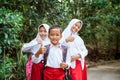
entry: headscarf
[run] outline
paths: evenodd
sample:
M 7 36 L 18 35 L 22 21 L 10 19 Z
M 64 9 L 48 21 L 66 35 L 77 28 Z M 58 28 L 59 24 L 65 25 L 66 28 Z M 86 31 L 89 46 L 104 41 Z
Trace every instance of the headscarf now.
M 63 31 L 62 35 L 64 39 L 65 39 L 70 36 L 72 32 L 71 29 L 74 24 L 78 22 L 82 23 L 81 24 L 80 29 L 79 27 L 79 31 L 82 27 L 83 23 L 81 20 L 77 19 L 72 19 L 69 23 L 65 30 Z M 74 33 L 77 34 L 77 33 L 78 32 Z
M 39 36 L 40 32 L 39 29 L 42 25 L 46 30 L 48 35 L 48 31 L 50 27 L 46 24 L 42 24 L 38 26 L 38 32 L 36 38 L 40 38 L 41 40 L 40 34 Z M 48 38 L 47 36 L 46 38 Z

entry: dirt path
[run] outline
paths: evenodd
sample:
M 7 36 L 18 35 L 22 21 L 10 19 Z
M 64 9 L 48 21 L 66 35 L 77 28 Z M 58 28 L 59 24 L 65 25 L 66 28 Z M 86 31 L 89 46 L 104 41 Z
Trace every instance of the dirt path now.
M 89 68 L 88 69 L 88 80 L 120 80 L 120 60 L 116 61 L 114 61 L 110 63 L 110 62 L 107 64 L 97 66 Z

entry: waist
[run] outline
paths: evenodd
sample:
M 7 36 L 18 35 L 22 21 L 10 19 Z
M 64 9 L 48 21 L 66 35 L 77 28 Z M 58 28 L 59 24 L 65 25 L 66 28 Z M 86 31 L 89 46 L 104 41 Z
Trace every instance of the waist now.
M 46 65 L 46 69 L 55 69 L 53 70 L 58 69 L 56 70 L 61 70 L 63 68 L 55 68 L 47 66 Z

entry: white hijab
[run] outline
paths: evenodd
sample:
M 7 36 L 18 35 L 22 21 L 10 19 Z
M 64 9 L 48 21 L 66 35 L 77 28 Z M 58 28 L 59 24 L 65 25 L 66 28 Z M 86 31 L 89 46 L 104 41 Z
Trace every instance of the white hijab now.
M 42 26 L 46 29 L 48 35 L 48 31 L 50 27 L 46 24 L 41 24 L 40 26 L 39 24 L 38 31 L 37 35 L 35 39 L 38 38 L 42 39 L 39 34 L 40 34 L 39 28 Z M 48 38 L 47 36 L 46 38 Z
M 73 55 L 77 55 L 75 54 L 81 53 L 79 54 L 83 57 L 78 60 L 80 60 L 82 65 L 82 70 L 84 67 L 84 58 L 87 53 L 87 50 L 81 37 L 77 35 L 78 32 L 73 33 L 71 29 L 74 24 L 78 22 L 82 23 L 81 24 L 80 29 L 79 27 L 79 31 L 82 27 L 83 23 L 81 20 L 77 19 L 72 19 L 69 23 L 65 30 L 64 30 L 62 34 L 63 38 L 62 37 L 61 43 L 63 41 L 64 42 L 66 38 L 70 36 L 72 34 L 73 37 L 75 37 L 75 40 L 71 42 L 68 42 L 67 44 L 69 48 L 68 49 L 68 50 L 71 55 L 72 56 Z M 71 67 L 74 68 L 75 68 L 76 63 L 75 62 L 74 60 L 71 64 Z
M 39 29 L 42 25 L 46 30 L 48 35 L 48 31 L 50 27 L 46 24 L 42 24 L 38 26 L 38 31 L 37 35 L 33 40 L 28 43 L 25 43 L 22 48 L 23 53 L 24 52 L 27 52 L 36 53 L 40 46 L 37 42 L 36 39 L 40 39 L 40 42 L 41 40 L 43 44 L 46 45 L 50 43 L 50 41 L 48 37 L 48 36 L 44 39 L 41 38 L 39 34 L 40 34 Z
M 65 30 L 63 31 L 62 35 L 64 39 L 65 39 L 70 36 L 72 32 L 71 29 L 74 24 L 78 22 L 82 23 L 81 24 L 79 31 L 82 27 L 83 23 L 81 20 L 77 19 L 72 19 L 69 23 Z M 78 32 L 74 33 L 77 34 L 77 33 Z

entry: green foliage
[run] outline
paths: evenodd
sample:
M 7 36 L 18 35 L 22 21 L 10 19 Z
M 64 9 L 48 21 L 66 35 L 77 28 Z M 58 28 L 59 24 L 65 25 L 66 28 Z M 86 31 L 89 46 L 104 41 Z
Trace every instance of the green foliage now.
M 7 79 L 12 80 L 24 80 L 26 76 L 25 75 L 25 67 L 27 60 L 27 55 L 23 55 L 23 57 L 19 51 L 17 54 L 17 57 L 12 56 L 14 57 L 10 57 L 10 55 L 9 54 L 5 55 L 4 56 L 1 60 L 0 65 L 0 80 L 5 80 L 5 79 L 9 80 Z
M 6 78 L 8 78 L 12 76 L 13 75 L 12 71 L 14 67 L 16 64 L 16 63 L 11 57 L 10 59 L 8 55 L 5 55 L 7 56 L 3 56 L 5 57 L 3 58 L 1 63 L 0 64 L 0 79 L 3 80 Z
M 1 36 L 0 34 L 1 40 L 0 41 L 1 47 L 7 48 L 5 49 L 7 50 L 8 48 L 8 52 L 11 53 L 12 53 L 11 50 L 12 52 L 14 47 L 15 48 L 19 46 L 20 46 L 20 42 L 18 38 L 19 38 L 19 33 L 21 29 L 21 28 L 23 25 L 23 18 L 22 13 L 18 12 L 19 11 L 14 11 L 14 12 L 11 10 L 7 9 L 3 7 L 4 8 L 0 8 L 0 14 L 1 12 L 0 17 L 1 17 L 0 20 L 0 25 L 1 25 L 0 29 L 2 30 L 0 32 Z
M 16 70 L 14 71 L 13 72 L 15 76 L 18 80 L 24 80 L 26 78 L 26 74 L 25 70 L 26 72 L 26 67 L 27 59 L 28 59 L 26 54 L 22 55 L 24 54 L 22 52 L 18 52 L 16 60 L 17 60 L 16 64 L 17 62 L 16 66 Z

